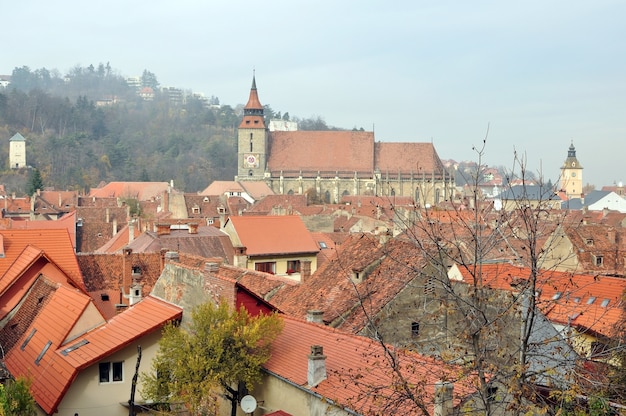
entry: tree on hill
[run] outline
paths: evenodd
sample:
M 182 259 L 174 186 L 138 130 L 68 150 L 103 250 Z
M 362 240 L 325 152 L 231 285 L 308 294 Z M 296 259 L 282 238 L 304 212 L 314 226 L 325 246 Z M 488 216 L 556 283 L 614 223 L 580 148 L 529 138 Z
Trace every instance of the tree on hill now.
M 27 195 L 31 196 L 35 194 L 39 190 L 43 190 L 43 180 L 41 174 L 39 170 L 35 168 L 31 170 L 27 186 Z
M 150 374 L 144 374 L 144 396 L 160 403 L 168 403 L 171 397 L 180 398 L 193 414 L 216 412 L 218 405 L 218 396 L 221 395 L 231 402 L 231 415 L 235 416 L 239 399 L 239 386 L 243 385 L 250 390 L 261 380 L 261 367 L 270 357 L 270 345 L 282 329 L 283 323 L 278 315 L 268 315 L 250 316 L 244 308 L 233 312 L 224 301 L 218 307 L 209 302 L 195 308 L 192 313 L 192 319 L 188 327 L 166 326 L 159 347 L 159 351 L 152 365 L 154 371 Z

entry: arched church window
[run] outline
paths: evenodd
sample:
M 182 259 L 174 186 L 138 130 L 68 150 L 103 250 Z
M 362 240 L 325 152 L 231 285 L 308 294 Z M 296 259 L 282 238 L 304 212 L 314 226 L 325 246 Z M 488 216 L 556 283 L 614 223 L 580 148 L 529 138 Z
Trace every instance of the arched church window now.
M 324 195 L 324 200 L 326 203 L 330 203 L 330 192 L 327 190 Z
M 253 150 L 253 133 L 250 133 L 250 144 L 249 142 L 250 148 L 250 152 L 254 151 Z

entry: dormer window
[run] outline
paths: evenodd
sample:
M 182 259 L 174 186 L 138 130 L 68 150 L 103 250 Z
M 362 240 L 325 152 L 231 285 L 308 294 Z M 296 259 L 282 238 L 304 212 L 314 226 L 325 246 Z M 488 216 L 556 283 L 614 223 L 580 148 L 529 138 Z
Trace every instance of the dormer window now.
M 594 242 L 595 241 L 591 238 L 587 238 L 586 241 L 586 245 L 591 246 L 593 246 Z
M 598 267 L 603 266 L 603 256 L 599 255 L 592 255 L 593 260 L 593 264 Z

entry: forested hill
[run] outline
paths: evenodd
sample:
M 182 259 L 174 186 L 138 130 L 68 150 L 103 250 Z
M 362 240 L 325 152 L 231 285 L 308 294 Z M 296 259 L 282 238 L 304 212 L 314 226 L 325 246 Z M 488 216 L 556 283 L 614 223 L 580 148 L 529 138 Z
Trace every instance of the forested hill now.
M 40 171 L 45 186 L 57 189 L 73 189 L 85 191 L 103 181 L 173 181 L 177 189 L 192 192 L 204 189 L 213 180 L 232 180 L 236 172 L 236 131 L 243 106 L 220 105 L 217 97 L 206 98 L 175 88 L 161 88 L 154 74 L 146 70 L 136 83 L 130 83 L 106 64 L 95 67 L 75 67 L 62 77 L 57 70 L 40 69 L 32 71 L 27 67 L 15 68 L 11 76 L 11 84 L 0 91 L 0 161 L 2 169 L 0 183 L 6 184 L 8 193 L 24 194 L 27 172 L 16 172 L 9 169 L 9 139 L 17 132 L 26 138 L 27 164 Z M 320 117 L 316 119 L 295 119 L 304 128 L 329 129 Z M 266 106 L 266 117 L 278 116 L 272 109 Z M 282 118 L 289 119 L 288 112 Z

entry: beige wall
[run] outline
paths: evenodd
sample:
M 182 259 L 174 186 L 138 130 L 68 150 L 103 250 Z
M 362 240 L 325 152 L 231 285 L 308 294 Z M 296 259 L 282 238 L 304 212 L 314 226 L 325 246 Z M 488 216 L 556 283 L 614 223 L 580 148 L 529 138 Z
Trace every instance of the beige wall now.
M 151 371 L 151 363 L 157 352 L 161 331 L 156 332 L 146 336 L 111 356 L 97 362 L 81 372 L 72 384 L 59 406 L 58 412 L 54 415 L 63 416 L 125 416 L 129 415 L 129 409 L 119 403 L 126 402 L 130 399 L 132 380 L 135 370 L 137 355 L 137 346 L 142 345 L 142 357 L 139 373 Z M 123 382 L 99 384 L 99 362 L 105 361 L 114 362 L 123 361 Z M 142 402 L 141 387 L 141 378 L 140 376 L 135 397 L 136 402 Z

